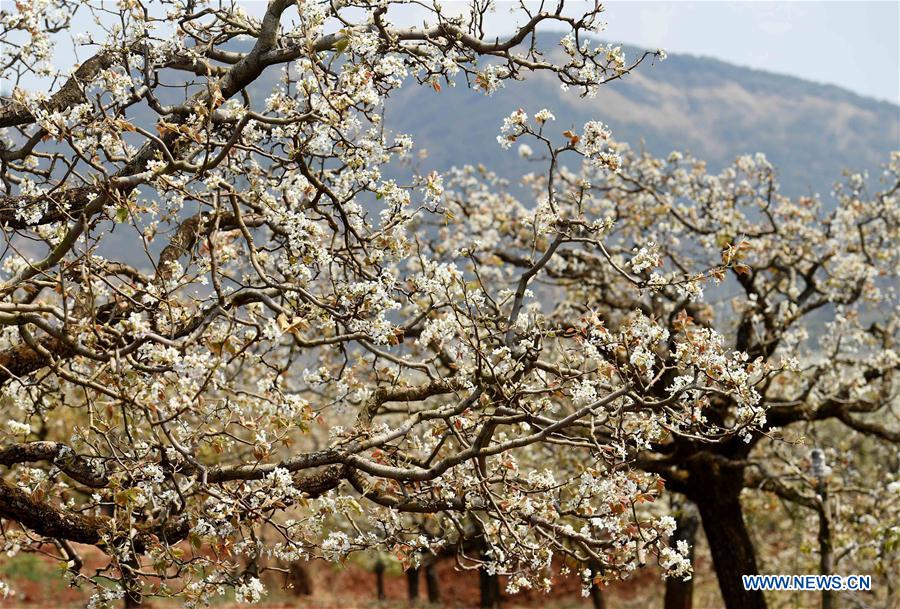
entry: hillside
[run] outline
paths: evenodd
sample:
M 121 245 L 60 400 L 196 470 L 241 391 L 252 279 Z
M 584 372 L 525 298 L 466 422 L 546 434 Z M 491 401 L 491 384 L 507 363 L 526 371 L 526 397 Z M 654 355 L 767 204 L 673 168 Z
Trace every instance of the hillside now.
M 461 163 L 483 163 L 509 177 L 528 170 L 513 152 L 503 152 L 494 141 L 503 118 L 519 106 L 530 113 L 546 106 L 555 113 L 560 131 L 572 126 L 579 128 L 586 120 L 597 119 L 610 124 L 615 138 L 663 156 L 676 149 L 688 151 L 707 161 L 715 171 L 743 153 L 763 152 L 779 168 L 783 189 L 790 194 L 827 193 L 843 169 L 868 170 L 875 177 L 891 151 L 900 149 L 900 106 L 868 99 L 834 86 L 817 84 L 797 78 L 745 68 L 708 58 L 672 54 L 663 62 L 642 64 L 633 74 L 603 87 L 595 99 L 581 99 L 574 91 L 562 92 L 556 80 L 544 74 L 511 84 L 491 97 L 466 93 L 460 86 L 435 92 L 431 88 L 408 86 L 388 101 L 388 126 L 414 135 L 418 146 L 429 149 L 429 167 L 440 170 Z M 552 35 L 545 35 L 543 48 L 552 49 L 556 42 Z M 628 47 L 627 56 L 634 59 L 640 51 Z
M 826 196 L 844 168 L 869 171 L 874 179 L 892 150 L 900 150 L 900 106 L 868 99 L 837 87 L 812 83 L 801 79 L 739 67 L 713 59 L 672 54 L 663 62 L 642 64 L 633 74 L 602 87 L 595 99 L 581 99 L 575 91 L 563 92 L 554 78 L 543 73 L 533 74 L 524 82 L 512 82 L 492 96 L 466 91 L 464 83 L 438 91 L 409 83 L 387 100 L 386 125 L 392 131 L 412 134 L 419 150 L 428 149 L 428 157 L 419 163 L 419 169 L 444 171 L 455 165 L 481 163 L 512 181 L 537 167 L 518 158 L 515 150 L 503 151 L 495 140 L 504 117 L 520 106 L 531 114 L 544 107 L 553 110 L 559 132 L 571 127 L 579 131 L 586 120 L 602 120 L 611 126 L 615 138 L 662 156 L 675 149 L 689 151 L 708 162 L 711 170 L 718 170 L 743 153 L 764 152 L 778 168 L 783 192 L 794 195 L 816 192 Z M 131 226 L 102 224 L 102 230 L 113 230 L 97 252 L 103 255 L 119 255 L 142 268 L 148 263 Z M 250 88 L 256 106 L 261 106 L 281 74 L 270 68 Z M 140 106 L 130 120 L 152 130 L 157 116 Z M 184 98 L 181 89 L 173 88 L 159 92 L 162 103 L 175 103 Z M 543 36 L 543 48 L 552 50 L 558 40 L 552 35 Z M 147 244 L 154 257 L 165 243 L 164 239 Z M 395 168 L 389 172 L 398 177 L 406 175 L 406 169 Z M 640 51 L 629 47 L 627 57 L 635 58 Z

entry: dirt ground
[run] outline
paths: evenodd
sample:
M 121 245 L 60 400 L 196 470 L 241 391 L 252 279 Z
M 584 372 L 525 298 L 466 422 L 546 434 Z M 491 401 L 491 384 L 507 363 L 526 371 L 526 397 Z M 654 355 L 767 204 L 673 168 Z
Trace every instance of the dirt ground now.
M 306 565 L 314 592 L 308 596 L 296 596 L 286 586 L 282 575 L 269 572 L 263 578 L 268 590 L 266 598 L 257 606 L 269 609 L 305 608 L 316 609 L 395 609 L 413 607 L 429 607 L 424 577 L 420 581 L 420 599 L 414 602 L 408 601 L 406 577 L 395 568 L 385 574 L 386 601 L 378 601 L 376 594 L 376 576 L 360 564 L 350 563 L 342 566 L 316 562 Z M 16 593 L 0 603 L 2 609 L 66 609 L 86 606 L 87 594 L 82 590 L 66 587 L 58 564 L 49 559 L 30 554 L 0 560 L 0 576 Z M 607 606 L 616 609 L 650 609 L 662 607 L 664 585 L 658 572 L 648 569 L 636 574 L 632 579 L 612 585 L 604 591 Z M 502 609 L 570 609 L 591 607 L 591 599 L 581 597 L 580 583 L 575 577 L 559 578 L 554 582 L 553 593 L 529 592 L 511 596 L 504 593 L 501 603 Z M 471 571 L 462 571 L 450 560 L 439 563 L 437 568 L 441 598 L 440 608 L 463 609 L 477 607 L 479 603 L 478 573 Z M 696 589 L 695 606 L 699 609 L 719 607 L 714 577 L 701 561 L 695 574 Z M 148 599 L 147 606 L 158 609 L 171 609 L 181 605 L 172 601 Z M 224 602 L 216 606 L 224 609 L 234 609 L 235 604 Z

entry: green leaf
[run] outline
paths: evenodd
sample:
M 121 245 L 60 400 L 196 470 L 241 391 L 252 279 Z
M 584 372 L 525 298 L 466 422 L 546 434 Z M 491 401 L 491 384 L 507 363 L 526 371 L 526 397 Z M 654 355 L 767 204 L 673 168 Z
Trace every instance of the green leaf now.
M 117 223 L 123 223 L 128 219 L 129 211 L 127 207 L 120 207 L 116 209 L 115 219 Z

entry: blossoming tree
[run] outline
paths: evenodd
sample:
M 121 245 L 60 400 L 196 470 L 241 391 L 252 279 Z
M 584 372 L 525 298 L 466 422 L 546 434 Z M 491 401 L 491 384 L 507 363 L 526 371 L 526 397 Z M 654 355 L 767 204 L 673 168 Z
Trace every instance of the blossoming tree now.
M 629 465 L 665 479 L 666 488 L 688 497 L 699 509 L 725 603 L 730 607 L 764 607 L 763 594 L 744 592 L 741 575 L 758 572 L 756 549 L 746 528 L 740 500 L 744 488 L 764 491 L 749 501 L 758 511 L 753 519 L 781 535 L 791 529 L 783 512 L 779 522 L 765 521 L 775 499 L 807 511 L 797 520 L 808 525 L 803 545 L 823 543 L 813 554 L 833 554 L 843 565 L 821 563 L 824 572 L 883 574 L 876 606 L 890 607 L 895 592 L 887 582 L 896 575 L 898 539 L 897 410 L 898 256 L 900 153 L 895 153 L 882 173 L 883 190 L 869 194 L 865 175 L 853 174 L 835 188 L 830 210 L 816 197 L 787 198 L 779 193 L 774 170 L 762 155 L 744 157 L 718 175 L 709 175 L 703 162 L 674 153 L 664 160 L 610 142 L 604 160 L 617 168 L 616 172 L 587 164 L 581 172 L 554 171 L 561 150 L 545 134 L 546 115 L 539 111 L 531 121 L 519 111 L 507 120 L 501 142 L 521 141 L 526 156 L 551 168 L 525 177 L 536 202 L 522 206 L 495 178 L 464 169 L 448 181 L 449 205 L 454 216 L 484 218 L 473 239 L 481 261 L 528 269 L 530 258 L 510 253 L 509 242 L 526 227 L 550 234 L 560 215 L 577 214 L 609 226 L 600 238 L 579 239 L 581 246 L 561 249 L 546 265 L 539 283 L 556 298 L 536 299 L 536 315 L 553 336 L 576 336 L 585 348 L 622 349 L 593 370 L 626 365 L 645 395 L 657 396 L 653 412 L 629 419 Z M 816 534 L 818 514 L 824 511 L 819 485 L 827 481 L 839 498 L 826 516 L 831 531 Z M 792 572 L 800 564 L 819 567 L 800 554 L 767 559 L 770 573 Z M 817 473 L 809 458 L 811 445 L 827 450 L 832 467 Z M 712 378 L 736 383 L 726 391 L 696 392 L 695 388 Z M 576 392 L 594 392 L 601 377 L 582 376 Z M 706 381 L 683 369 L 702 362 Z M 664 403 L 676 394 L 684 399 L 674 411 Z
M 388 169 L 411 153 L 412 139 L 383 128 L 384 101 L 397 87 L 466 85 L 487 95 L 509 80 L 544 71 L 585 96 L 632 69 L 618 49 L 593 42 L 601 9 L 572 16 L 560 6 L 519 6 L 519 29 L 501 40 L 484 35 L 485 1 L 451 13 L 437 4 L 421 8 L 423 27 L 395 27 L 393 2 L 270 0 L 256 16 L 221 2 L 122 2 L 116 11 L 64 0 L 19 4 L 0 18 L 7 44 L 0 67 L 14 87 L 0 105 L 3 255 L 0 295 L 0 398 L 6 422 L 1 457 L 0 514 L 7 551 L 31 549 L 60 557 L 73 584 L 96 588 L 91 603 L 139 605 L 146 596 L 179 596 L 190 605 L 205 604 L 232 586 L 239 601 L 253 602 L 266 592 L 259 578 L 267 558 L 344 560 L 352 552 L 382 548 L 413 564 L 421 554 L 452 551 L 461 565 L 506 575 L 509 589 L 549 588 L 554 569 L 575 567 L 588 588 L 652 563 L 674 578 L 690 576 L 687 545 L 669 545 L 676 523 L 656 499 L 669 488 L 698 504 L 727 606 L 762 607 L 764 599 L 739 588 L 739 575 L 757 570 L 738 495 L 747 484 L 808 504 L 815 500 L 752 455 L 769 450 L 791 424 L 833 419 L 893 447 L 896 429 L 874 417 L 894 400 L 896 314 L 897 158 L 888 170 L 888 190 L 867 197 L 862 179 L 851 180 L 828 215 L 816 199 L 789 200 L 778 194 L 771 166 L 749 157 L 717 177 L 677 154 L 666 161 L 628 152 L 599 121 L 568 130 L 547 110 L 515 110 L 501 127 L 500 145 L 519 149 L 540 168 L 524 179 L 533 200 L 521 201 L 490 173 L 471 168 L 392 179 Z M 94 52 L 76 67 L 48 65 L 52 47 L 87 15 L 98 24 L 78 46 Z M 537 48 L 535 33 L 546 26 L 564 29 L 561 60 L 550 60 Z M 83 569 L 81 546 L 100 548 L 109 564 L 93 572 Z M 807 336 L 817 313 L 835 310 L 834 322 L 822 336 Z M 703 303 L 703 289 L 721 290 L 733 313 Z M 256 84 L 270 71 L 281 71 L 276 87 L 261 94 Z M 48 94 L 27 85 L 39 77 L 54 81 Z

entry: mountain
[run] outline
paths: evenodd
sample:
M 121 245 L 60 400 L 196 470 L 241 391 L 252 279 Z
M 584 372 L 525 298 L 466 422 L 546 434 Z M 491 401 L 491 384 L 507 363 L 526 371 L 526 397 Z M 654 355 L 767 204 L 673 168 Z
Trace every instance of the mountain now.
M 900 106 L 860 96 L 835 86 L 818 84 L 788 76 L 741 67 L 710 58 L 672 54 L 664 61 L 646 62 L 623 79 L 604 85 L 594 99 L 581 98 L 575 90 L 562 91 L 557 80 L 547 73 L 531 74 L 524 82 L 513 82 L 491 96 L 465 90 L 464 83 L 437 92 L 429 87 L 406 86 L 388 99 L 386 123 L 389 127 L 413 135 L 417 145 L 430 151 L 424 166 L 439 170 L 466 163 L 482 163 L 510 179 L 535 167 L 518 159 L 515 150 L 503 151 L 495 140 L 504 117 L 518 107 L 531 114 L 544 107 L 554 112 L 559 133 L 573 126 L 578 131 L 587 120 L 601 120 L 610 126 L 615 138 L 663 157 L 673 150 L 687 151 L 708 162 L 709 170 L 718 171 L 742 154 L 762 152 L 777 166 L 783 191 L 792 196 L 816 192 L 826 196 L 845 168 L 854 171 L 867 170 L 875 178 L 893 150 L 900 150 Z M 538 41 L 552 59 L 557 44 L 556 37 L 545 34 Z M 627 58 L 638 58 L 640 49 L 625 47 Z
M 709 58 L 672 54 L 664 62 L 644 63 L 625 78 L 604 85 L 594 99 L 579 98 L 577 91 L 562 91 L 557 80 L 547 73 L 529 74 L 524 82 L 510 82 L 492 96 L 466 89 L 464 82 L 438 91 L 409 82 L 386 101 L 386 128 L 413 135 L 417 149 L 428 149 L 428 158 L 418 162 L 419 169 L 444 171 L 455 165 L 481 163 L 511 181 L 537 167 L 519 158 L 515 150 L 503 150 L 495 140 L 504 118 L 518 107 L 532 115 L 545 106 L 555 114 L 557 133 L 570 128 L 579 132 L 587 120 L 600 120 L 610 125 L 615 138 L 663 157 L 673 150 L 687 151 L 706 161 L 711 171 L 718 171 L 741 154 L 763 152 L 776 165 L 783 191 L 792 196 L 817 192 L 826 197 L 844 169 L 855 171 L 867 170 L 876 179 L 892 150 L 900 150 L 900 106 L 862 97 L 834 86 L 817 84 L 791 77 L 740 67 Z M 148 262 L 130 226 L 103 224 L 97 229 L 112 232 L 97 252 L 145 268 Z M 251 87 L 251 96 L 260 106 L 280 77 L 279 67 L 266 70 Z M 144 107 L 128 118 L 152 131 L 156 116 Z M 559 36 L 539 36 L 539 44 L 553 60 Z M 183 91 L 175 88 L 158 92 L 163 104 L 182 101 Z M 156 239 L 148 248 L 155 257 L 168 239 Z M 387 174 L 398 177 L 408 175 L 408 169 L 394 168 Z M 636 58 L 641 51 L 626 47 L 627 57 Z

